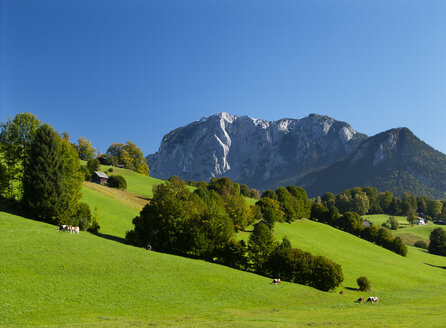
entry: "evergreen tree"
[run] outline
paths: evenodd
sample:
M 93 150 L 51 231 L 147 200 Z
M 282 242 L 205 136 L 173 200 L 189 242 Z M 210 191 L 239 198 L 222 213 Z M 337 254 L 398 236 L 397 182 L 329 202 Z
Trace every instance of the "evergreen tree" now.
M 25 169 L 25 174 L 23 182 L 24 188 L 24 192 L 23 201 L 30 215 L 42 220 L 50 220 L 59 219 L 62 213 L 67 211 L 66 204 L 63 199 L 65 195 L 64 166 L 63 161 L 60 155 L 60 146 L 59 137 L 52 127 L 44 123 L 36 132 L 35 138 L 31 146 L 29 160 L 26 164 Z
M 255 225 L 252 233 L 250 234 L 248 242 L 248 257 L 251 263 L 251 266 L 254 272 L 260 273 L 264 273 L 266 263 L 270 255 L 274 250 L 278 244 L 274 240 L 272 232 L 268 225 L 262 222 L 260 222 Z

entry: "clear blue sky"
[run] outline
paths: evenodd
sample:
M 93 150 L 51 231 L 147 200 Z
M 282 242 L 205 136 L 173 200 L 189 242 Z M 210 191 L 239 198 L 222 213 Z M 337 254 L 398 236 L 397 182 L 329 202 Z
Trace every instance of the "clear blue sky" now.
M 157 151 L 164 134 L 177 127 L 221 111 L 270 120 L 286 117 L 301 118 L 311 113 L 323 114 L 350 123 L 356 130 L 371 135 L 396 127 L 408 126 L 419 138 L 446 154 L 446 1 L 416 0 L 344 0 L 272 1 L 251 0 L 154 1 L 146 0 L 0 0 L 0 122 L 20 112 L 30 111 L 62 132 L 67 131 L 74 141 L 84 135 L 103 153 L 111 143 L 131 140 L 141 147 L 145 155 Z

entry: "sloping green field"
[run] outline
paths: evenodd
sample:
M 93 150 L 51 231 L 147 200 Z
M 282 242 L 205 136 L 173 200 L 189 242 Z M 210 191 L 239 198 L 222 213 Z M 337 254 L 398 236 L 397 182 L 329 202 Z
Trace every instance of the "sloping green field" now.
M 324 293 L 308 287 L 287 283 L 277 286 L 270 285 L 271 279 L 213 264 L 145 250 L 126 245 L 122 241 L 126 231 L 132 228 L 131 220 L 138 214 L 139 199 L 132 193 L 123 193 L 104 187 L 84 184 L 82 201 L 99 208 L 102 237 L 83 232 L 76 236 L 57 231 L 55 226 L 0 212 L 0 327 L 34 326 L 39 327 L 274 327 L 328 326 L 349 327 L 446 327 L 446 258 L 428 254 L 411 246 L 407 259 L 384 249 L 324 224 L 300 220 L 291 224 L 276 224 L 276 237 L 288 236 L 295 247 L 328 257 L 342 265 L 345 279 L 342 289 L 346 294 Z M 356 277 L 366 275 L 373 283 L 372 293 L 363 293 L 356 290 Z M 380 304 L 357 304 L 353 301 L 361 296 L 380 296 Z M 136 183 L 145 190 L 144 184 L 138 173 Z M 247 238 L 247 234 L 242 232 L 240 236 Z
M 56 231 L 56 227 L 0 212 L 0 254 L 1 258 L 0 301 L 0 326 L 11 327 L 23 326 L 110 327 L 158 326 L 185 327 L 260 327 L 343 326 L 442 327 L 446 322 L 446 317 L 444 313 L 446 270 L 429 266 L 421 263 L 426 260 L 439 265 L 446 265 L 444 258 L 418 253 L 411 258 L 405 259 L 407 271 L 391 271 L 386 263 L 391 257 L 380 253 L 377 257 L 360 263 L 365 266 L 361 271 L 353 261 L 340 255 L 348 283 L 356 273 L 349 273 L 350 268 L 366 273 L 377 286 L 371 294 L 379 296 L 382 301 L 378 304 L 357 304 L 352 301 L 359 295 L 367 294 L 347 290 L 345 295 L 325 293 L 300 285 L 285 283 L 277 287 L 269 284 L 270 279 L 208 263 L 144 250 L 81 232 L 78 236 Z M 383 261 L 383 273 L 376 275 L 368 273 L 376 261 Z M 308 235 L 308 230 L 301 229 L 307 222 L 300 222 L 294 226 Z M 337 245 L 332 245 L 330 252 L 342 254 Z M 409 270 L 421 270 L 421 274 L 411 274 Z M 390 282 L 378 283 L 377 278 L 390 280 Z M 394 266 L 400 266 L 403 261 L 396 260 Z M 429 274 L 429 281 L 419 276 Z M 327 234 L 324 230 L 317 227 L 320 233 Z M 355 245 L 353 239 L 349 244 Z

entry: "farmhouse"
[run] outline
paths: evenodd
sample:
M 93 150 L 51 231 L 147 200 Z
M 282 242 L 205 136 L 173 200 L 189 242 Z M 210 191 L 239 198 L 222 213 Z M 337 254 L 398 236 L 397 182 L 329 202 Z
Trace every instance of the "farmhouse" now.
M 106 184 L 109 178 L 106 173 L 95 171 L 93 175 L 92 180 L 95 183 L 97 183 L 102 185 Z
M 423 218 L 419 217 L 417 219 L 417 225 L 422 225 L 426 224 L 426 222 Z

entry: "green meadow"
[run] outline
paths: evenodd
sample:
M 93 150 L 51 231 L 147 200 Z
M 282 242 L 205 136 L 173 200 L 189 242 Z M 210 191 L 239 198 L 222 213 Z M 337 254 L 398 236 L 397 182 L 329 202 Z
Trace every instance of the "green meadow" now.
M 125 232 L 132 228 L 131 220 L 137 215 L 150 194 L 151 186 L 144 177 L 136 174 L 134 182 L 128 178 L 129 190 L 124 192 L 101 186 L 84 183 L 82 200 L 99 209 L 102 237 L 85 232 L 75 235 L 57 231 L 55 226 L 0 212 L 0 327 L 250 327 L 301 327 L 305 326 L 366 327 L 446 327 L 446 258 L 429 254 L 423 250 L 410 247 L 408 257 L 402 257 L 378 246 L 326 225 L 308 220 L 299 220 L 291 224 L 276 224 L 275 233 L 277 239 L 287 236 L 294 246 L 315 254 L 324 255 L 342 265 L 345 281 L 334 293 L 321 292 L 312 288 L 285 282 L 278 286 L 270 285 L 271 279 L 219 265 L 141 249 L 122 243 Z M 360 276 L 367 276 L 372 282 L 372 292 L 358 292 L 356 279 Z M 360 296 L 379 296 L 379 304 L 358 304 L 353 302 Z M 248 239 L 248 232 L 241 232 L 238 237 Z M 134 190 L 146 190 L 142 194 Z M 337 294 L 342 289 L 345 295 Z
M 429 237 L 431 232 L 436 228 L 440 227 L 444 229 L 446 228 L 441 225 L 436 225 L 431 222 L 427 224 L 423 225 L 416 225 L 410 226 L 405 216 L 393 216 L 398 219 L 399 225 L 400 223 L 399 229 L 391 231 L 394 236 L 400 236 L 405 244 L 409 245 L 413 245 L 416 241 L 421 240 L 429 243 Z M 379 214 L 375 215 L 366 215 L 362 217 L 368 220 L 376 225 L 380 225 L 388 220 L 389 215 L 383 214 Z

